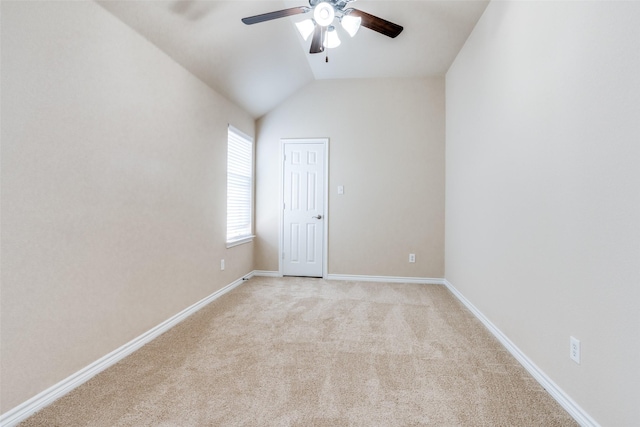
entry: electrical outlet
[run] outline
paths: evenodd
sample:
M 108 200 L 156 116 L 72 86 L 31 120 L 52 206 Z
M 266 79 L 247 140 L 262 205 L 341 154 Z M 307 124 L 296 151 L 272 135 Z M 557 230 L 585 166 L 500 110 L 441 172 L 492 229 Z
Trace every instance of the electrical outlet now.
M 576 362 L 576 363 L 580 364 L 581 351 L 580 346 L 580 341 L 574 337 L 570 335 L 570 358 Z
M 223 259 L 221 259 L 220 264 L 220 268 L 221 270 L 225 270 L 225 260 Z
M 409 254 L 409 262 L 411 263 L 415 263 L 416 261 L 415 254 Z

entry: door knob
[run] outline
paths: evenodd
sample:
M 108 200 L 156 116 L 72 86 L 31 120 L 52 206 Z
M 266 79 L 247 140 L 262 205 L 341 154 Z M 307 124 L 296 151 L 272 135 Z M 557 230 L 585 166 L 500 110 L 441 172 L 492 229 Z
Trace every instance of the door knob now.
M 317 215 L 315 216 L 311 217 L 317 219 L 322 219 L 322 215 Z

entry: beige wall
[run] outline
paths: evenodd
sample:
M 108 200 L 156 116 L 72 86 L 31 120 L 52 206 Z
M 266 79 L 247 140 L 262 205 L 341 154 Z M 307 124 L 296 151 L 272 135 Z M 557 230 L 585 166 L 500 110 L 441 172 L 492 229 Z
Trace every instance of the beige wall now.
M 2 191 L 1 412 L 7 411 L 252 270 L 252 244 L 225 249 L 226 131 L 228 122 L 253 135 L 254 120 L 199 81 L 141 37 L 93 2 L 2 2 L 2 106 Z M 227 269 L 219 272 L 220 259 L 225 257 Z
M 640 368 L 640 139 L 640 25 L 640 2 L 492 2 L 446 76 L 447 106 L 446 278 L 516 344 L 530 359 L 602 426 L 640 426 Z M 569 335 L 582 341 L 582 362 L 579 366 L 569 359 Z
M 4 412 L 82 368 L 249 271 L 278 269 L 279 138 L 330 137 L 329 273 L 422 277 L 444 277 L 445 83 L 441 78 L 316 81 L 257 122 L 257 240 L 255 245 L 224 248 L 226 123 L 253 135 L 254 123 L 250 116 L 220 96 L 93 2 L 1 2 L 2 218 L 0 330 L 0 412 Z M 639 64 L 638 4 L 630 2 L 493 2 L 447 75 L 446 277 L 569 395 L 602 425 L 639 425 L 640 327 L 640 223 Z M 583 363 L 578 366 L 568 359 L 568 335 L 582 339 Z M 417 253 L 417 264 L 407 263 L 409 252 Z M 345 195 L 337 196 L 336 185 L 345 185 Z M 227 269 L 219 272 L 219 259 L 225 258 Z
M 278 271 L 279 188 L 280 172 L 280 138 L 330 137 L 329 192 L 329 273 L 442 278 L 444 271 L 444 78 L 417 79 L 389 79 L 316 81 L 299 92 L 280 106 L 260 119 L 257 124 L 257 214 L 256 269 Z M 416 253 L 416 264 L 408 263 L 408 253 Z M 337 195 L 337 185 L 344 185 L 345 195 Z

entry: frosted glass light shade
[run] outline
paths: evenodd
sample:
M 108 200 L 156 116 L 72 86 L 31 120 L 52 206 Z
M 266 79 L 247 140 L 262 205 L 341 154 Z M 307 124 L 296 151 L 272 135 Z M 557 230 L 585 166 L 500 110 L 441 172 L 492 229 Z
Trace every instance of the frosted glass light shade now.
M 341 22 L 342 26 L 347 32 L 351 37 L 354 37 L 358 31 L 361 25 L 361 17 L 357 17 L 348 15 L 342 16 Z
M 327 48 L 334 48 L 338 47 L 341 43 L 335 27 L 331 26 L 328 30 L 326 34 L 325 39 L 323 43 L 323 46 Z
M 296 26 L 301 35 L 305 41 L 307 40 L 314 31 L 314 29 L 315 25 L 311 19 L 306 19 L 306 20 L 299 22 L 296 23 Z
M 329 26 L 333 21 L 335 17 L 335 13 L 334 9 L 332 5 L 326 2 L 321 2 L 315 7 L 314 12 L 314 18 L 317 24 L 324 27 Z

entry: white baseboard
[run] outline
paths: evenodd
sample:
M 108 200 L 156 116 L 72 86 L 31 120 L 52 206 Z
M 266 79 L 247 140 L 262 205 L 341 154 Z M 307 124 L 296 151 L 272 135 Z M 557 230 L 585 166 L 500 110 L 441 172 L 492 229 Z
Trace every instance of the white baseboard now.
M 578 423 L 584 427 L 600 427 L 600 425 L 590 416 L 538 367 L 499 329 L 481 312 L 454 287 L 450 282 L 445 279 L 444 284 L 454 295 L 457 299 L 461 301 L 485 326 L 517 360 Z
M 324 277 L 324 279 L 329 280 L 352 281 L 377 282 L 390 283 L 404 283 L 429 284 L 444 285 L 444 279 L 436 278 L 401 277 L 395 276 L 381 276 L 359 275 L 333 274 L 329 274 Z M 253 276 L 264 277 L 284 277 L 277 271 L 254 270 L 252 273 Z
M 253 270 L 252 274 L 253 276 L 262 277 L 282 277 L 282 275 L 277 271 Z
M 445 285 L 445 280 L 438 278 L 427 278 L 407 277 L 385 276 L 356 275 L 334 274 L 328 274 L 324 279 L 331 280 L 356 281 L 398 283 L 432 284 L 441 285 Z
M 230 284 L 199 301 L 134 339 L 70 376 L 30 399 L 0 416 L 0 427 L 13 427 L 35 413 L 71 391 L 104 370 L 118 362 L 182 321 L 216 299 L 235 288 L 254 275 L 252 272 L 236 280 Z

